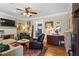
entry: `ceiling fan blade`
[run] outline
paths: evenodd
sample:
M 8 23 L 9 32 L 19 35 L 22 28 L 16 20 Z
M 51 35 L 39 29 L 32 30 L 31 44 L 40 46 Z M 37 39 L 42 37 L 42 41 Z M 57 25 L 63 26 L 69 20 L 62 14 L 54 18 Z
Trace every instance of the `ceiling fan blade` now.
M 16 7 L 17 10 L 24 11 L 23 9 L 17 8 Z
M 33 14 L 37 14 L 37 12 L 29 12 Z
M 26 15 L 30 17 L 34 14 L 37 14 L 37 12 L 33 12 L 33 10 L 29 7 L 28 7 L 24 9 L 16 8 L 16 10 L 18 10 L 22 12 L 21 14 L 23 15 Z M 25 14 L 25 13 L 26 13 L 27 14 Z
M 25 12 L 28 13 L 29 13 L 28 9 L 26 8 L 25 7 Z

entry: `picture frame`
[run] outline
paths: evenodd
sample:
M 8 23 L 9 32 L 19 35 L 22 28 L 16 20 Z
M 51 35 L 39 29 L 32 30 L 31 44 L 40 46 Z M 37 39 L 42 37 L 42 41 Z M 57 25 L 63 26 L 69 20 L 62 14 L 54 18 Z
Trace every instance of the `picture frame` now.
M 52 27 L 53 29 L 53 21 L 46 21 L 45 24 L 45 28 Z

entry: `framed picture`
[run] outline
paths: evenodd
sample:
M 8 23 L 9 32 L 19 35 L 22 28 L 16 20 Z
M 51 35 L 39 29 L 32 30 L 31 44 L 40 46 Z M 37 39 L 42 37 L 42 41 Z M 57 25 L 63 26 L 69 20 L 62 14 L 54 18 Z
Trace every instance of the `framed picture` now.
M 48 21 L 46 22 L 45 23 L 45 28 L 47 28 L 52 27 L 53 29 L 53 21 Z
M 56 26 L 60 26 L 62 22 L 61 21 L 57 21 L 56 24 Z

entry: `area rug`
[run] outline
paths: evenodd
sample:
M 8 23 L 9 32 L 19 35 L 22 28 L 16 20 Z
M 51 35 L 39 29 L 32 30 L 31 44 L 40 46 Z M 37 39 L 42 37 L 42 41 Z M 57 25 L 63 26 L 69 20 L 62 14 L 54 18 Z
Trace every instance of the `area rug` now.
M 35 49 L 31 50 L 27 49 L 28 50 L 24 51 L 24 56 L 44 56 L 47 49 L 47 47 L 45 47 L 41 50 L 33 50 Z

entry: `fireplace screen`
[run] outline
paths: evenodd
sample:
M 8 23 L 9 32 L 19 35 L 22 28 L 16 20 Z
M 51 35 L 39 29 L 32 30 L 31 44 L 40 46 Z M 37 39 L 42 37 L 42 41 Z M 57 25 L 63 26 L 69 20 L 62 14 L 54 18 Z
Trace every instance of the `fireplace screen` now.
M 3 39 L 14 39 L 14 34 L 10 34 L 8 35 L 2 35 Z

